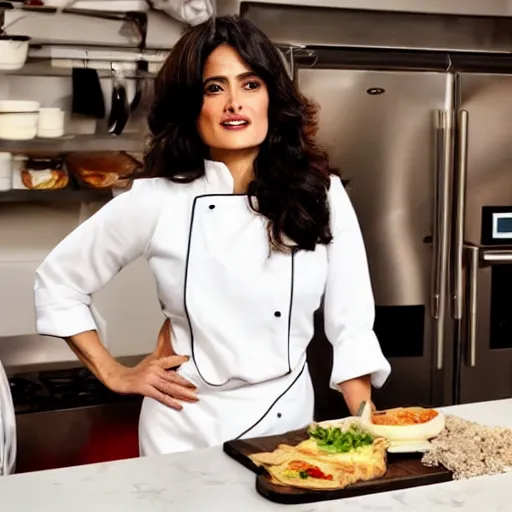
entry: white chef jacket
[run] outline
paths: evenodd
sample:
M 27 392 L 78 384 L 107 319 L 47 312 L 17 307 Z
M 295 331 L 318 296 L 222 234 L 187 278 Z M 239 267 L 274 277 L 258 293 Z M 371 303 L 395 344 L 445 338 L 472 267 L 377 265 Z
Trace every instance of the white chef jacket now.
M 314 333 L 313 315 L 324 298 L 325 332 L 333 347 L 332 387 L 346 380 L 369 374 L 375 387 L 381 387 L 391 371 L 373 331 L 374 305 L 364 245 L 355 213 L 339 178 L 332 178 L 329 196 L 332 219 L 333 241 L 328 245 L 318 245 L 314 251 L 301 251 L 291 254 L 270 251 L 267 235 L 267 220 L 250 209 L 247 196 L 233 194 L 233 178 L 224 163 L 206 160 L 205 176 L 188 184 L 178 184 L 162 178 L 136 180 L 131 190 L 113 199 L 60 243 L 37 269 L 35 285 L 36 328 L 40 334 L 65 337 L 98 328 L 91 310 L 91 295 L 104 286 L 126 265 L 142 255 L 147 259 L 155 278 L 163 314 L 170 319 L 173 348 L 178 354 L 190 356 L 190 360 L 178 369 L 178 373 L 198 386 L 199 402 L 175 411 L 150 398 L 144 398 L 139 425 L 140 450 L 143 455 L 174 452 L 221 444 L 228 439 L 277 434 L 304 426 L 313 420 L 313 390 L 306 362 L 306 349 Z

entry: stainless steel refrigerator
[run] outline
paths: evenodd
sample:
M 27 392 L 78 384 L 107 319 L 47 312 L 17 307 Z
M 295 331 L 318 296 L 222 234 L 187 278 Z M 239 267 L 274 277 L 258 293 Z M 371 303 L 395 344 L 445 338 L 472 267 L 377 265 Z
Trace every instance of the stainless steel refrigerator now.
M 316 100 L 321 108 L 319 140 L 329 149 L 334 164 L 340 168 L 359 219 L 367 248 L 376 304 L 375 330 L 393 371 L 388 384 L 376 394 L 376 400 L 384 406 L 403 404 L 433 404 L 487 400 L 512 396 L 512 138 L 512 76 L 504 74 L 410 71 L 387 71 L 299 68 L 296 73 L 301 90 Z

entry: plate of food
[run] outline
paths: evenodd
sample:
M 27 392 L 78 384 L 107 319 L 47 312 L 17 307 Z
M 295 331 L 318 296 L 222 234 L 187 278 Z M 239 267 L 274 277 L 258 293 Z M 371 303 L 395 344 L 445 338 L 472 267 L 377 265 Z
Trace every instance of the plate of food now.
M 442 466 L 427 467 L 421 463 L 421 453 L 388 453 L 392 441 L 384 436 L 376 433 L 363 417 L 349 417 L 338 420 L 311 424 L 304 429 L 275 436 L 230 441 L 224 444 L 224 452 L 256 473 L 256 489 L 261 495 L 274 502 L 292 504 L 314 502 L 388 491 L 452 480 L 452 473 Z
M 249 457 L 255 465 L 264 468 L 276 483 L 309 489 L 341 489 L 360 481 L 375 479 L 384 475 L 386 471 L 386 451 L 389 443 L 385 438 L 372 436 L 357 423 L 350 420 L 329 426 L 311 425 L 307 430 L 308 438 L 296 445 L 282 444 L 271 452 L 255 453 Z

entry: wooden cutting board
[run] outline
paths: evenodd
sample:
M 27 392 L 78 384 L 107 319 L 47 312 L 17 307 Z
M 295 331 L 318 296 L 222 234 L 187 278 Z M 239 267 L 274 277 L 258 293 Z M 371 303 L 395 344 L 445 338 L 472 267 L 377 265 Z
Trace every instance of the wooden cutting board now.
M 295 445 L 308 438 L 306 430 L 301 430 L 282 435 L 242 440 L 228 441 L 223 446 L 225 453 L 243 465 L 257 474 L 256 481 L 256 488 L 259 494 L 271 501 L 284 504 L 298 504 L 339 499 L 433 484 L 444 482 L 452 480 L 452 473 L 444 467 L 431 468 L 421 465 L 421 454 L 388 454 L 388 470 L 382 478 L 366 482 L 361 482 L 341 490 L 312 491 L 274 484 L 270 479 L 268 473 L 252 463 L 248 456 L 254 453 L 272 451 L 280 444 L 285 443 L 291 445 Z

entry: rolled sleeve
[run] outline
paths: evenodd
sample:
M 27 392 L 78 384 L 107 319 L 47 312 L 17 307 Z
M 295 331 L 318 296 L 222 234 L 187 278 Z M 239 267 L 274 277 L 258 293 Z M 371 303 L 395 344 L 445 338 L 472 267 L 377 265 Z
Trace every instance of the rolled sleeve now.
M 373 328 L 375 316 L 375 309 L 365 248 L 357 217 L 347 194 L 339 178 L 333 178 L 330 192 L 331 220 L 333 232 L 333 240 L 328 247 L 328 271 L 324 303 L 325 333 L 333 347 L 333 364 L 330 385 L 333 389 L 338 389 L 339 383 L 370 374 L 373 387 L 379 388 L 385 383 L 391 371 L 390 364 L 384 356 Z
M 71 294 L 69 288 L 57 285 L 50 287 L 41 286 L 36 289 L 35 294 L 36 329 L 39 334 L 60 337 L 68 337 L 79 333 L 98 329 L 90 308 L 91 304 L 91 296 L 77 293 Z M 41 283 L 41 271 L 39 271 L 36 278 L 36 282 Z
M 36 329 L 39 334 L 60 337 L 68 337 L 90 330 L 102 331 L 102 318 L 95 310 L 92 303 L 92 295 L 103 287 L 124 267 L 146 252 L 157 223 L 159 209 L 153 180 L 139 180 L 134 182 L 132 189 L 112 199 L 95 214 L 79 226 L 52 250 L 36 271 L 34 290 L 34 300 L 36 319 Z

